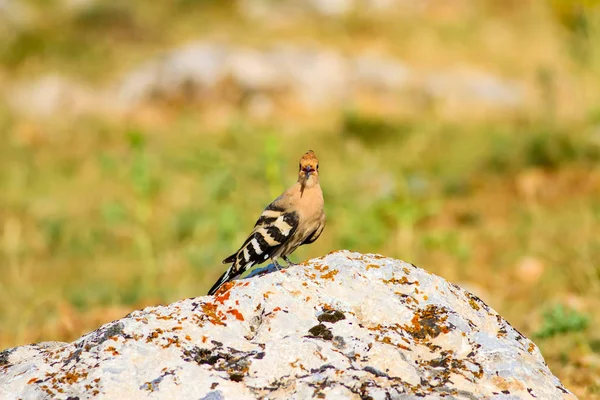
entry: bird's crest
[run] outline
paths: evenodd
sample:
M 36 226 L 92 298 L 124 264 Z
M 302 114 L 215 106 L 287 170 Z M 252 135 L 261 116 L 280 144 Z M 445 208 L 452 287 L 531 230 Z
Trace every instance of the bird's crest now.
M 299 169 L 301 170 L 307 167 L 307 166 L 311 166 L 314 170 L 318 168 L 318 164 L 319 162 L 315 154 L 312 150 L 310 150 L 302 156 L 299 163 Z

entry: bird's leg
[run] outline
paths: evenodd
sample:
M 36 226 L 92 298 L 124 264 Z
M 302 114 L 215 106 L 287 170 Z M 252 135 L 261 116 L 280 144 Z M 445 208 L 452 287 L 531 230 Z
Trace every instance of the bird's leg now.
M 286 256 L 282 256 L 282 257 L 287 263 L 289 268 L 289 266 L 294 266 L 299 265 L 293 262 Z
M 273 263 L 274 265 L 277 269 L 279 272 L 282 268 L 281 265 L 277 262 L 276 258 L 272 258 Z

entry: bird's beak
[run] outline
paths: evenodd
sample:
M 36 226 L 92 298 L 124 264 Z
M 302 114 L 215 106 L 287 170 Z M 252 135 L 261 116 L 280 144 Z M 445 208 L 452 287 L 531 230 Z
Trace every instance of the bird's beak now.
M 309 177 L 311 173 L 315 171 L 311 166 L 307 166 L 303 169 L 306 174 L 307 178 Z

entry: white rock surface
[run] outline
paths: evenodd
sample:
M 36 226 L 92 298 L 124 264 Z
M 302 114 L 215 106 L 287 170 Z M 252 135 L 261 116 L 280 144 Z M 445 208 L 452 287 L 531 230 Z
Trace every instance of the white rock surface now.
M 459 287 L 410 264 L 380 256 L 340 251 L 279 272 L 274 272 L 227 284 L 217 295 L 187 299 L 167 306 L 149 307 L 107 324 L 70 344 L 51 342 L 13 348 L 0 353 L 0 399 L 84 398 L 125 399 L 297 399 L 314 398 L 339 399 L 575 399 L 547 367 L 537 347 L 482 301 Z

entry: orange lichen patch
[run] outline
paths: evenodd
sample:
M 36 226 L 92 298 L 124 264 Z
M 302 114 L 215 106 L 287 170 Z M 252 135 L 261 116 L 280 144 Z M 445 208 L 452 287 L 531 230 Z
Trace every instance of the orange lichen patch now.
M 512 390 L 526 390 L 526 387 L 520 382 L 516 380 L 508 379 L 503 378 L 499 376 L 493 376 L 491 379 L 492 383 L 501 391 Z
M 217 296 L 221 293 L 228 291 L 236 285 L 236 282 L 234 281 L 228 281 L 221 286 L 217 292 L 216 295 Z
M 417 310 L 411 321 L 412 326 L 407 325 L 403 327 L 415 340 L 425 340 L 430 338 L 434 338 L 441 334 L 447 334 L 450 330 L 451 326 L 446 323 L 448 317 L 445 310 L 435 305 L 428 305 L 426 308 Z
M 227 313 L 232 314 L 237 320 L 244 321 L 244 317 L 243 316 L 239 311 L 235 309 L 230 309 L 232 310 L 227 310 Z
M 273 310 L 273 312 L 281 311 L 281 308 L 279 307 L 275 307 Z
M 120 354 L 116 349 L 114 346 L 109 346 L 103 351 L 112 352 L 112 355 L 115 356 Z
M 299 362 L 301 360 L 297 359 L 294 361 L 288 364 L 294 368 L 299 368 L 305 371 L 307 371 L 307 370 L 303 365 L 303 364 Z
M 334 280 L 335 275 L 336 275 L 340 272 L 337 270 L 331 270 L 331 271 L 320 276 L 322 277 L 319 278 L 323 279 Z
M 315 264 L 314 263 L 313 268 L 320 272 L 323 272 L 329 269 L 329 267 L 328 266 L 324 266 L 320 264 Z
M 306 282 L 302 282 L 302 285 L 306 287 L 308 286 L 308 283 Z
M 175 344 L 176 347 L 181 347 L 179 342 L 179 338 L 177 337 L 173 338 L 169 337 L 164 338 L 167 342 L 168 343 L 162 346 L 164 348 L 168 348 L 172 345 Z
M 394 343 L 390 337 L 388 336 L 384 336 L 376 335 L 375 340 L 375 341 L 393 346 L 400 349 L 407 351 L 411 351 L 409 347 L 398 343 Z
M 224 302 L 230 298 L 231 292 L 229 291 L 225 291 L 224 293 L 220 290 L 215 296 L 215 302 L 222 304 L 224 304 Z M 223 294 L 218 294 L 221 293 Z
M 184 329 L 180 326 L 175 326 L 177 327 L 173 327 L 172 330 L 173 331 L 181 330 Z
M 208 338 L 207 336 L 203 335 L 202 338 L 202 343 L 206 343 L 206 342 Z
M 388 280 L 383 279 L 385 280 L 382 281 L 386 284 L 397 284 L 408 285 L 406 284 L 413 285 L 411 284 L 419 285 L 419 283 L 418 281 L 410 282 L 405 275 L 401 279 L 395 278 L 394 277 Z
M 308 296 L 305 298 L 305 302 L 308 302 L 311 298 L 312 297 Z
M 527 350 L 529 353 L 533 353 L 534 349 L 535 349 L 535 345 L 532 343 L 530 343 Z
M 161 333 L 162 335 L 163 331 L 161 328 L 156 328 L 154 331 L 149 334 L 146 340 L 147 343 L 151 342 L 154 339 L 158 338 Z
M 83 379 L 87 378 L 88 374 L 87 372 L 80 372 L 82 373 L 74 372 L 66 372 L 64 376 L 62 377 L 58 377 L 57 380 L 59 383 L 72 385 L 71 384 L 78 382 L 79 379 Z
M 185 338 L 186 340 L 191 341 L 192 340 L 190 336 L 191 335 L 186 335 Z
M 38 381 L 39 379 L 35 377 L 33 378 L 32 378 L 26 383 L 28 384 L 32 384 Z
M 381 267 L 378 265 L 374 264 L 370 264 L 366 266 L 366 270 L 373 269 L 378 269 Z
M 269 298 L 270 294 L 274 294 L 272 293 L 274 292 L 268 291 L 263 294 L 263 298 L 266 300 Z
M 204 303 L 201 307 L 208 320 L 213 324 L 225 326 L 226 324 L 221 320 L 226 319 L 223 313 L 218 310 L 218 305 L 211 303 Z
M 409 273 L 410 275 L 410 270 L 406 267 L 403 267 L 403 272 L 408 275 Z
M 428 300 L 428 296 L 426 295 L 424 295 L 423 298 L 423 300 L 426 300 L 424 301 Z

